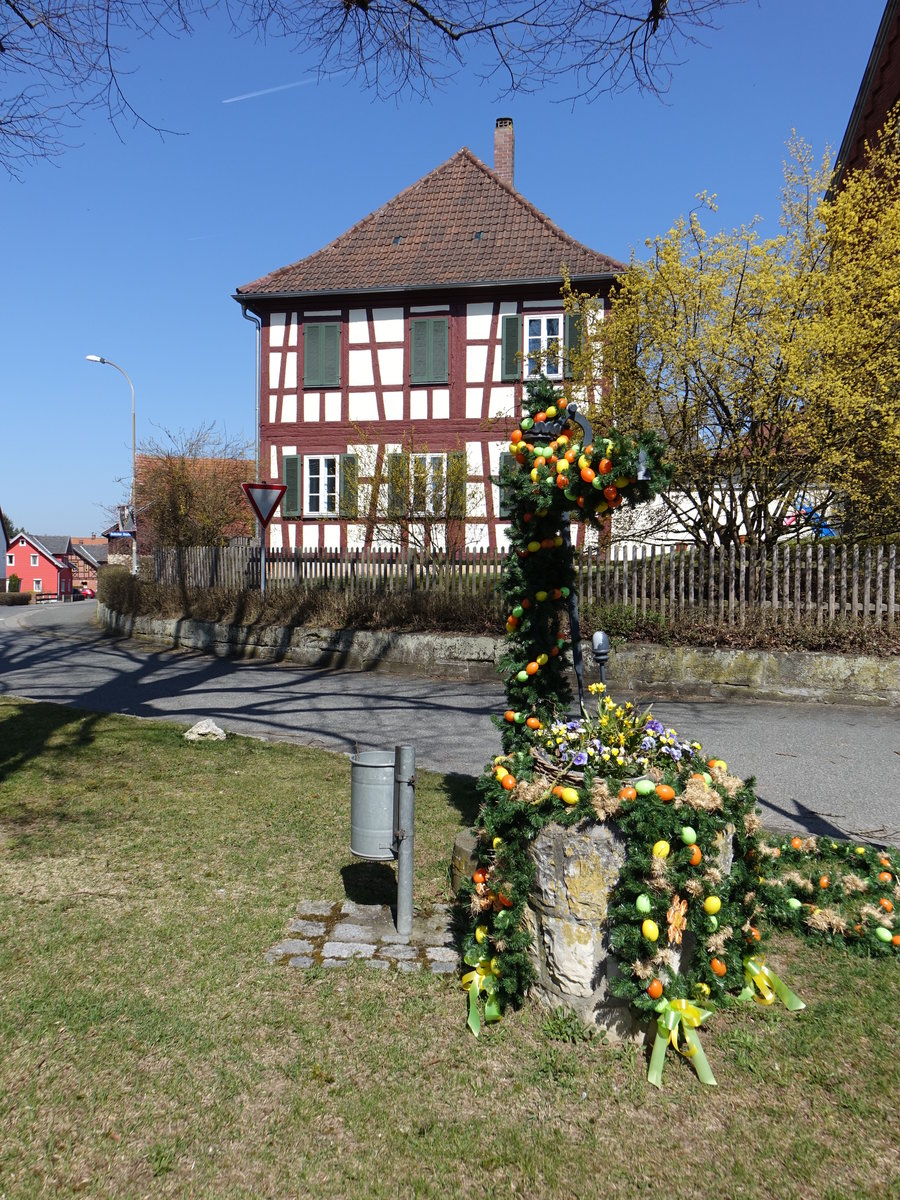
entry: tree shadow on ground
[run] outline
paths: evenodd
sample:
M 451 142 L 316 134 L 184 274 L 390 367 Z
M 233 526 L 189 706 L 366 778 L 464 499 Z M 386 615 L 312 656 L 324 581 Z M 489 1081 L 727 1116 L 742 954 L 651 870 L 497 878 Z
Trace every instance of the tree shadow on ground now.
M 74 751 L 90 745 L 94 739 L 94 730 L 103 714 L 47 703 L 14 700 L 10 705 L 9 715 L 4 715 L 0 740 L 0 783 L 7 779 L 27 762 L 44 753 L 64 770 L 68 756 Z
M 466 827 L 470 827 L 476 823 L 480 806 L 480 800 L 476 785 L 476 777 L 465 774 L 452 772 L 443 776 L 443 789 L 449 801 L 460 815 L 461 823 Z

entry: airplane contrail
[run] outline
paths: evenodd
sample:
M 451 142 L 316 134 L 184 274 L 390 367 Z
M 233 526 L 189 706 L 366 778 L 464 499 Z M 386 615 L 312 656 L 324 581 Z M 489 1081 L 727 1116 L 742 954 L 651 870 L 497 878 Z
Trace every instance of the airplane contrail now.
M 309 84 L 315 82 L 315 78 L 307 78 L 295 82 L 268 88 L 225 99 L 221 103 L 226 104 L 247 100 Z

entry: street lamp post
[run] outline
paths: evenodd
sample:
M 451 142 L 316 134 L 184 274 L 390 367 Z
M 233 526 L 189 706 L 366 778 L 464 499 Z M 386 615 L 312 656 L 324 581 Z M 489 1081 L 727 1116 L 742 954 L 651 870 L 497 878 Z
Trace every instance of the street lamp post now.
M 131 393 L 132 439 L 132 470 L 131 493 L 132 535 L 133 548 L 132 559 L 132 574 L 137 577 L 138 571 L 138 554 L 135 500 L 136 480 L 136 451 L 135 428 L 135 394 L 133 382 L 127 372 L 115 363 L 105 357 L 94 355 L 87 355 L 85 360 L 111 366 L 124 376 L 129 385 Z

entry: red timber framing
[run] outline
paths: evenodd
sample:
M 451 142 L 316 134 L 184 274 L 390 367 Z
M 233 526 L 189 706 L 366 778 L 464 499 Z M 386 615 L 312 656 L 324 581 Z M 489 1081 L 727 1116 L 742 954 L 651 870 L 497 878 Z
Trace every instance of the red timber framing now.
M 564 270 L 578 291 L 606 297 L 622 265 L 573 240 L 513 189 L 510 154 L 506 174 L 498 174 L 464 149 L 320 251 L 236 290 L 235 299 L 260 320 L 260 477 L 288 488 L 268 530 L 268 546 L 323 551 L 394 545 L 441 549 L 501 549 L 506 545 L 497 476 L 519 415 L 531 337 L 568 346 L 574 327 L 565 320 L 562 297 Z M 509 151 L 512 123 L 502 118 L 496 135 Z

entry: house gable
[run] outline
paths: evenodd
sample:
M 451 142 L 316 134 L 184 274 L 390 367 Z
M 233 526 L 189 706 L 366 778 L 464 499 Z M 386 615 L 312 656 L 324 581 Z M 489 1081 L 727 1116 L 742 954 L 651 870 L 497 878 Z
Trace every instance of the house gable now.
M 71 591 L 71 568 L 46 545 L 47 540 L 53 545 L 70 545 L 70 540 L 66 537 L 49 536 L 42 538 L 22 532 L 14 536 L 7 546 L 6 555 L 6 569 L 7 577 L 15 574 L 20 580 L 21 590 L 62 595 L 68 595 Z M 36 587 L 36 581 L 40 582 L 40 587 Z
M 468 150 L 464 149 L 316 253 L 238 288 L 235 298 L 251 307 L 264 299 L 394 291 L 498 287 L 541 282 L 561 283 L 564 265 L 578 281 L 610 281 L 624 265 L 585 246 L 569 236 Z
M 260 476 L 288 487 L 285 500 L 268 529 L 269 546 L 288 549 L 343 550 L 385 541 L 433 548 L 502 547 L 506 520 L 497 479 L 521 403 L 525 378 L 543 364 L 554 381 L 563 384 L 575 324 L 567 321 L 561 292 L 566 271 L 577 289 L 605 297 L 624 265 L 577 242 L 512 187 L 512 155 L 499 155 L 500 121 L 494 147 L 500 169 L 492 170 L 465 148 L 321 250 L 238 289 L 234 299 L 259 316 Z M 406 479 L 407 508 L 402 529 L 397 522 L 398 471 Z M 503 118 L 505 146 L 509 149 L 512 123 Z

